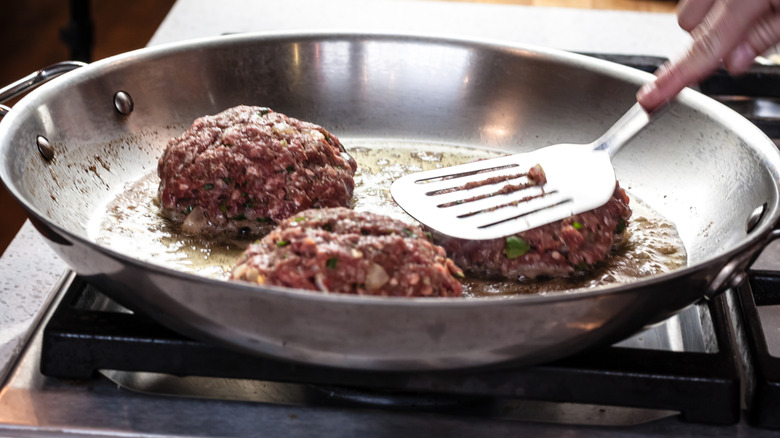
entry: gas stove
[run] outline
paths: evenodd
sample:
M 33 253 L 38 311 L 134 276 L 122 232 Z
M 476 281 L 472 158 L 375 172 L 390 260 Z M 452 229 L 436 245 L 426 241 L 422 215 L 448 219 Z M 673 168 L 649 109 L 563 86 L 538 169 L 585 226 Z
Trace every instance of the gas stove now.
M 740 420 L 744 393 L 750 394 L 748 402 L 770 408 L 775 399 L 769 391 L 762 395 L 754 383 L 747 387 L 746 374 L 763 374 L 772 368 L 744 369 L 741 356 L 754 353 L 737 341 L 746 334 L 740 329 L 739 300 L 753 296 L 749 291 L 722 295 L 710 302 L 694 305 L 660 325 L 616 345 L 544 365 L 527 368 L 503 367 L 494 369 L 438 372 L 383 372 L 331 369 L 245 355 L 181 336 L 111 301 L 93 286 L 70 273 L 58 285 L 57 298 L 41 322 L 0 396 L 0 410 L 7 419 L 53 426 L 66 431 L 68 419 L 81 418 L 78 430 L 93 429 L 110 436 L 131 433 L 162 433 L 227 436 L 248 434 L 247 426 L 284 428 L 285 436 L 294 436 L 298 426 L 323 428 L 323 437 L 356 427 L 371 435 L 386 426 L 399 433 L 412 434 L 421 430 L 485 432 L 502 431 L 497 436 L 529 432 L 557 435 L 572 427 L 596 427 L 604 435 L 619 435 L 629 426 L 637 430 L 670 433 L 678 422 L 703 433 L 732 429 Z M 771 416 L 755 418 L 760 425 L 773 426 Z
M 123 307 L 72 272 L 64 276 L 53 294 L 54 300 L 15 367 L 0 397 L 0 410 L 10 424 L 38 423 L 67 431 L 67 420 L 80 416 L 79 430 L 85 427 L 110 435 L 162 432 L 226 436 L 246 433 L 249 426 L 267 427 L 270 415 L 287 436 L 298 427 L 324 427 L 340 434 L 345 427 L 376 431 L 379 424 L 405 434 L 414 433 L 420 421 L 442 433 L 453 428 L 479 433 L 497 428 L 509 434 L 532 430 L 539 434 L 558 434 L 570 428 L 596 427 L 602 435 L 620 434 L 624 427 L 650 434 L 670 432 L 679 425 L 708 434 L 730 431 L 737 427 L 780 428 L 780 421 L 772 413 L 780 398 L 780 340 L 776 328 L 780 322 L 780 264 L 771 246 L 754 265 L 749 282 L 712 300 L 691 306 L 663 323 L 615 345 L 539 366 L 432 372 L 384 372 L 347 370 L 306 365 L 248 355 L 189 338 L 171 331 L 142 314 Z M 662 58 L 594 55 L 642 69 L 655 69 Z M 727 75 L 715 76 L 707 86 L 723 91 L 717 80 L 732 81 Z M 777 130 L 769 117 L 747 113 L 761 123 Z M 754 97 L 735 98 L 730 90 L 723 101 L 755 101 Z M 251 415 L 256 420 L 231 422 L 237 415 Z M 748 74 L 766 76 L 763 68 Z
M 9 364 L 0 363 L 0 408 L 0 436 L 70 435 L 75 436 L 434 436 L 626 436 L 732 436 L 736 434 L 774 436 L 780 423 L 773 411 L 780 401 L 780 293 L 780 245 L 770 245 L 753 265 L 749 282 L 708 302 L 697 303 L 664 322 L 615 345 L 539 366 L 439 372 L 376 372 L 332 369 L 251 356 L 181 336 L 133 310 L 121 307 L 72 272 L 66 272 L 53 287 L 47 282 L 34 282 L 46 300 Z M 151 43 L 205 36 L 250 30 L 278 30 L 338 26 L 342 29 L 382 27 L 385 22 L 410 30 L 451 33 L 455 25 L 460 35 L 508 39 L 570 50 L 652 71 L 663 61 L 667 47 L 680 44 L 674 21 L 664 14 L 631 15 L 614 12 L 597 13 L 503 6 L 485 8 L 459 3 L 443 7 L 435 2 L 374 1 L 372 12 L 355 19 L 350 14 L 359 4 L 350 0 L 333 0 L 326 11 L 305 7 L 305 0 L 290 0 L 260 15 L 254 2 L 237 0 L 217 11 L 196 0 L 179 0 Z M 732 107 L 776 139 L 780 139 L 777 67 L 760 65 L 738 80 L 721 71 L 700 85 L 699 89 Z M 641 31 L 629 32 L 641 26 L 654 26 L 652 40 Z M 14 329 L 13 325 L 0 328 L 0 338 Z M 547 32 L 563 22 L 568 31 Z M 0 304 L 8 303 L 8 293 L 0 290 Z M 36 269 L 36 257 L 30 255 L 29 270 Z M 646 53 L 650 56 L 614 55 L 620 53 Z
M 687 330 L 668 327 L 665 335 L 654 334 L 669 344 L 656 348 L 643 347 L 647 334 L 622 344 L 542 366 L 528 368 L 506 367 L 485 370 L 422 372 L 381 372 L 326 368 L 246 355 L 183 337 L 136 313 L 129 313 L 88 284 L 75 277 L 65 284 L 64 298 L 43 330 L 40 367 L 43 375 L 65 379 L 86 380 L 102 374 L 127 389 L 143 392 L 232 399 L 289 404 L 336 405 L 360 408 L 377 406 L 418 411 L 432 410 L 450 414 L 465 413 L 492 418 L 511 417 L 518 402 L 548 402 L 633 407 L 680 413 L 685 420 L 713 424 L 732 424 L 739 421 L 740 401 L 739 366 L 725 296 L 692 309 L 672 323 L 696 328 Z M 215 379 L 232 382 L 227 388 L 215 384 Z M 675 340 L 682 343 L 676 348 L 671 344 Z

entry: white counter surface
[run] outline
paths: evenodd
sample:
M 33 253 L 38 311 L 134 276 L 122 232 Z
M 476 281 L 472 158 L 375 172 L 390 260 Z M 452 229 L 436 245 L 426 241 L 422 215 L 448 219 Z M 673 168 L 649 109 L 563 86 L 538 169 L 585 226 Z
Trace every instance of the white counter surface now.
M 573 9 L 455 2 L 400 0 L 329 0 L 325 2 L 306 0 L 289 0 L 282 2 L 239 0 L 222 0 L 216 8 L 210 2 L 189 0 L 177 2 L 150 42 L 154 44 L 230 33 L 287 30 L 336 30 L 420 33 L 503 40 L 580 52 L 650 55 L 670 58 L 681 52 L 690 38 L 677 26 L 675 14 Z
M 671 57 L 680 52 L 687 42 L 688 36 L 678 28 L 673 14 L 606 11 L 408 0 L 288 0 L 281 2 L 246 0 L 223 0 L 219 2 L 199 0 L 178 0 L 149 43 L 155 45 L 188 39 L 215 36 L 230 33 L 285 30 L 353 30 L 387 32 L 405 32 L 500 40 L 582 52 L 647 55 Z M 54 285 L 65 271 L 66 266 L 45 243 L 28 220 L 0 259 L 0 380 L 10 366 L 37 314 L 42 310 Z

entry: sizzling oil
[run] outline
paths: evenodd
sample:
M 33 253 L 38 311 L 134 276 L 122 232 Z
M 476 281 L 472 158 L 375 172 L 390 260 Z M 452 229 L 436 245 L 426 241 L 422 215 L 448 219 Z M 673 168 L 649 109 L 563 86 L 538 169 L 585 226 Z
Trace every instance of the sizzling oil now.
M 154 171 L 126 188 L 125 192 L 109 202 L 97 215 L 91 230 L 96 241 L 102 245 L 145 261 L 200 275 L 226 279 L 235 261 L 248 244 L 259 237 L 225 236 L 207 239 L 190 237 L 182 234 L 178 225 L 164 219 L 159 213 L 159 202 L 157 198 L 158 176 Z M 471 279 L 464 280 L 464 292 L 467 297 L 506 295 L 568 291 L 605 285 L 628 283 L 637 279 L 674 270 L 687 264 L 685 249 L 672 223 L 633 197 L 629 192 L 633 214 L 628 226 L 625 240 L 613 255 L 588 274 L 563 279 L 494 281 Z M 475 159 L 497 157 L 499 153 L 483 150 L 437 145 L 382 141 L 360 141 L 360 146 L 347 148 L 359 165 L 355 177 L 353 209 L 387 215 L 408 222 L 414 221 L 394 203 L 389 192 L 390 184 L 397 178 L 408 173 L 464 163 Z

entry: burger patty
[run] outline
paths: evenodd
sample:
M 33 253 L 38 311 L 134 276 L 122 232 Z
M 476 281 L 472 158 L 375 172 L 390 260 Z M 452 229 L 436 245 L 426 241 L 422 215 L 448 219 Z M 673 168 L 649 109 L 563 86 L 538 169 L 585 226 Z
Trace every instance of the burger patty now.
M 240 280 L 263 285 L 272 285 L 326 292 L 366 295 L 416 297 L 449 297 L 462 295 L 462 287 L 458 279 L 463 277 L 463 272 L 446 255 L 444 249 L 432 243 L 421 228 L 385 216 L 364 212 L 358 212 L 345 208 L 308 209 L 287 219 L 262 239 L 250 245 L 239 259 L 230 276 L 230 280 Z
M 337 137 L 318 125 L 289 117 L 266 108 L 254 106 L 237 106 L 215 115 L 198 118 L 186 132 L 170 140 L 158 163 L 158 174 L 161 180 L 158 192 L 163 216 L 177 222 L 184 222 L 183 231 L 187 234 L 206 234 L 226 230 L 249 229 L 258 233 L 266 224 L 277 223 L 298 212 L 313 207 L 349 206 L 354 188 L 353 176 L 358 165 L 346 152 Z
M 456 264 L 464 268 L 465 272 L 476 277 L 489 278 L 518 278 L 561 277 L 588 270 L 608 256 L 615 245 L 621 241 L 631 213 L 628 196 L 617 183 L 612 198 L 603 206 L 568 218 L 504 238 L 488 240 L 467 240 L 453 238 L 431 231 L 434 241 L 443 247 Z

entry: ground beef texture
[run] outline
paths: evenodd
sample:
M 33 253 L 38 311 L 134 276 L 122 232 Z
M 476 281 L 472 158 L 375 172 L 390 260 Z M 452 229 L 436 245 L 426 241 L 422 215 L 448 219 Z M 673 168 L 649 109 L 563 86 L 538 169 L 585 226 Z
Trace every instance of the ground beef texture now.
M 231 272 L 230 279 L 244 281 L 256 284 L 280 286 L 332 293 L 403 297 L 456 297 L 463 293 L 459 280 L 464 274 L 446 255 L 442 248 L 432 243 L 421 228 L 385 216 L 343 208 L 308 209 L 287 219 L 265 237 L 248 247 Z
M 431 230 L 434 241 L 443 247 L 454 262 L 472 276 L 490 279 L 532 279 L 540 277 L 563 277 L 593 269 L 598 263 L 608 257 L 616 245 L 621 242 L 630 216 L 629 199 L 624 190 L 617 185 L 611 199 L 603 206 L 568 218 L 504 238 L 488 240 L 464 240 L 438 234 Z
M 264 225 L 277 223 L 296 213 L 310 208 L 344 206 L 350 205 L 354 184 L 353 176 L 357 166 L 336 137 L 319 125 L 295 119 L 263 107 L 253 106 L 237 106 L 215 115 L 198 118 L 186 132 L 170 140 L 158 163 L 160 182 L 158 193 L 163 216 L 177 222 L 185 222 L 184 234 L 207 234 L 211 232 L 242 228 L 254 229 Z

